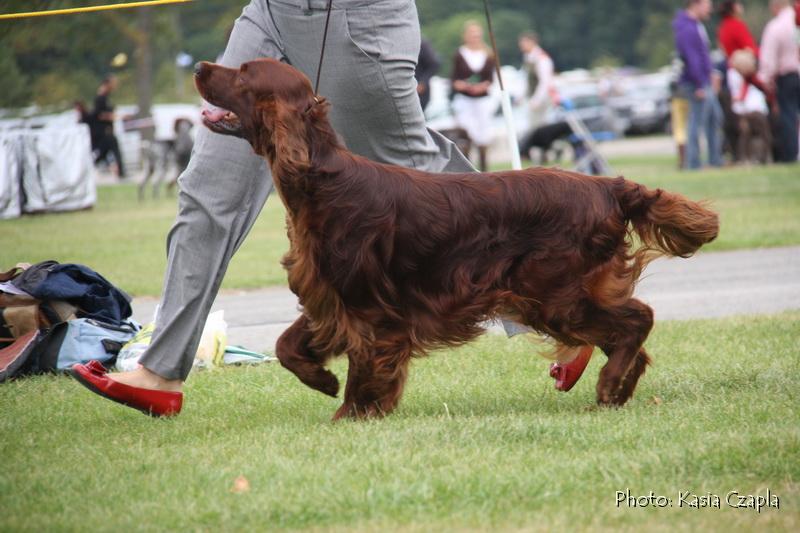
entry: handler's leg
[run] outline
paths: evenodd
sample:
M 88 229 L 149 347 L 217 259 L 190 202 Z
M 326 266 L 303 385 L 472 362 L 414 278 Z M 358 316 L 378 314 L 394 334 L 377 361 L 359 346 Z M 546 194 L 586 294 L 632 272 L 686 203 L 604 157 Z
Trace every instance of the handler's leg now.
M 271 177 L 262 158 L 256 155 L 246 141 L 213 133 L 204 128 L 199 131 L 190 163 L 180 178 L 179 213 L 168 238 L 168 265 L 165 277 L 161 305 L 151 345 L 140 361 L 145 369 L 137 375 L 129 373 L 112 375 L 114 379 L 133 385 L 152 388 L 164 386 L 163 380 L 181 383 L 190 372 L 203 326 L 231 257 L 241 244 L 261 210 L 272 187 Z M 243 62 L 265 56 L 280 58 L 282 54 L 264 0 L 253 0 L 236 22 L 222 62 L 228 66 L 237 66 Z
M 351 151 L 377 161 L 436 172 L 467 172 L 476 170 L 450 141 L 425 127 L 425 119 L 416 89 L 417 85 L 414 75 L 420 47 L 420 29 L 414 0 L 386 0 L 382 2 L 370 2 L 363 0 L 337 0 L 333 5 L 319 92 L 332 102 L 331 121 Z M 288 61 L 312 80 L 316 78 L 325 19 L 327 0 L 277 0 L 270 3 L 272 16 L 281 37 Z

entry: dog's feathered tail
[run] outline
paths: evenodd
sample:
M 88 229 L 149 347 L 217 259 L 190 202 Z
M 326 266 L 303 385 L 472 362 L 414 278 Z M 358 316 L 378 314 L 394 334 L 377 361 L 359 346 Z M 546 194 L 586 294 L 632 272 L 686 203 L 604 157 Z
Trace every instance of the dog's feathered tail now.
M 612 189 L 624 215 L 631 225 L 645 247 L 636 254 L 656 251 L 656 255 L 665 255 L 688 258 L 703 245 L 712 241 L 717 237 L 719 230 L 719 222 L 717 214 L 707 208 L 705 204 L 692 201 L 679 194 L 670 193 L 661 189 L 651 190 L 641 185 L 621 178 L 612 181 Z

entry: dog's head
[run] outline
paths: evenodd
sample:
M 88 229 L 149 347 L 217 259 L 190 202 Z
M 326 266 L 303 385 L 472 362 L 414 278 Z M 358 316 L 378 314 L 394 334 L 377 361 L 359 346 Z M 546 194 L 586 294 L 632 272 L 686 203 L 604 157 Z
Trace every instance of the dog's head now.
M 275 155 L 276 146 L 280 146 L 280 151 L 296 152 L 293 157 L 297 163 L 308 163 L 308 142 L 305 124 L 308 117 L 313 118 L 312 108 L 318 103 L 308 78 L 293 67 L 272 59 L 259 59 L 242 64 L 237 70 L 206 62 L 199 62 L 195 68 L 195 84 L 201 96 L 217 108 L 203 110 L 203 122 L 206 127 L 219 134 L 236 136 L 247 140 L 258 154 L 271 157 Z

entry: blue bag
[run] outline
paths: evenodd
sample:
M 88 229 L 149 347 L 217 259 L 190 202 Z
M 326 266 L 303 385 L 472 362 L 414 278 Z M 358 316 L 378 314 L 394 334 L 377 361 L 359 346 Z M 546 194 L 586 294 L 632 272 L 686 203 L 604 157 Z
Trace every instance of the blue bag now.
M 75 364 L 96 360 L 108 366 L 114 361 L 122 346 L 128 342 L 136 333 L 141 328 L 133 322 L 125 322 L 120 325 L 113 325 L 93 319 L 80 318 L 60 324 L 53 330 L 61 328 L 65 329 L 62 341 L 56 355 L 55 370 L 67 370 Z
M 25 363 L 17 372 L 7 377 L 69 370 L 75 364 L 96 360 L 107 366 L 112 366 L 122 346 L 130 340 L 141 327 L 134 322 L 128 321 L 118 325 L 105 323 L 94 319 L 80 318 L 57 324 L 40 336 Z

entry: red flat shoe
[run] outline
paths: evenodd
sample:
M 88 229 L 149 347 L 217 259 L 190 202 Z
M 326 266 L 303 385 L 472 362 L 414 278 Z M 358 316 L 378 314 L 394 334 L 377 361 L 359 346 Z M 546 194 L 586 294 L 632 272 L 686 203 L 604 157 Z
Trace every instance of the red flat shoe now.
M 575 385 L 582 375 L 592 356 L 594 350 L 594 346 L 587 345 L 582 347 L 579 353 L 573 360 L 568 363 L 553 363 L 550 368 L 550 376 L 556 380 L 555 387 L 559 391 L 567 392 Z
M 76 364 L 70 370 L 70 374 L 79 382 L 93 392 L 110 400 L 136 409 L 144 413 L 155 417 L 176 415 L 181 411 L 183 392 L 163 391 L 135 387 L 115 381 L 107 376 L 107 369 L 100 363 L 96 361 L 91 361 L 86 364 Z

